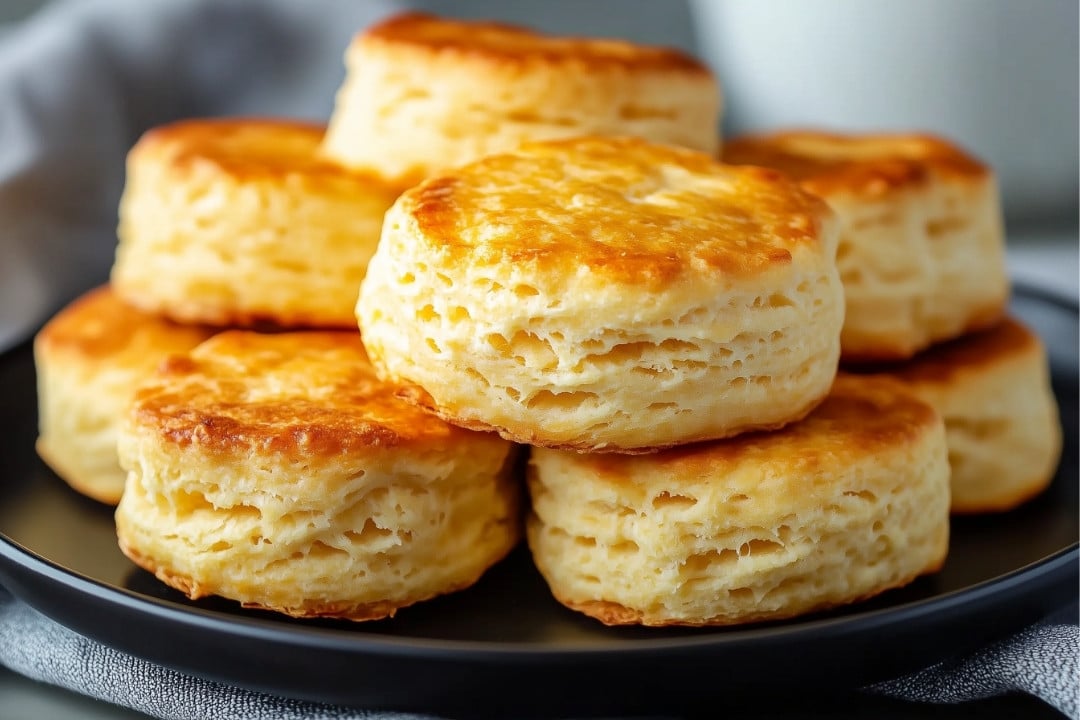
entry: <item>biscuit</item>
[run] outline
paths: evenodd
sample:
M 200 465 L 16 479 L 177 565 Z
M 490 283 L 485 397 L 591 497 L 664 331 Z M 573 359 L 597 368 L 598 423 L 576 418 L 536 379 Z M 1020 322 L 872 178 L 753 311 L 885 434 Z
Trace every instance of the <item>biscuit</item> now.
M 655 455 L 598 455 L 534 448 L 527 474 L 533 509 L 528 521 L 528 541 L 536 564 L 559 602 L 608 624 L 681 625 L 725 625 L 787 618 L 862 600 L 941 568 L 947 552 L 949 529 L 949 472 L 943 422 L 936 412 L 897 384 L 883 379 L 840 377 L 828 399 L 803 421 L 778 431 L 671 449 Z
M 374 176 L 348 171 L 317 156 L 323 133 L 322 127 L 291 122 L 248 119 L 210 120 L 186 120 L 145 133 L 128 155 L 126 184 L 120 205 L 119 240 L 112 277 L 116 293 L 132 305 L 185 322 L 240 326 L 349 327 L 361 279 L 378 240 L 383 216 L 398 192 Z
M 394 397 L 394 388 L 376 380 L 355 331 L 264 334 L 231 330 L 172 360 L 138 389 L 119 438 L 120 460 L 130 475 L 115 516 L 120 547 L 134 562 L 193 599 L 211 594 L 297 617 L 332 617 L 360 621 L 392 616 L 399 608 L 471 585 L 520 540 L 519 487 L 512 474 L 513 446 L 492 434 L 474 433 L 454 427 Z
M 365 344 L 379 374 L 406 385 L 406 396 L 458 425 L 493 430 L 520 443 L 594 451 L 640 451 L 778 426 L 805 416 L 827 393 L 837 367 L 844 301 L 834 261 L 837 234 L 828 207 L 774 171 L 723 166 L 702 153 L 649 144 L 636 138 L 585 138 L 532 144 L 513 154 L 493 156 L 428 180 L 404 193 L 388 214 L 383 236 L 361 291 L 357 312 Z
M 840 242 L 837 258 L 846 298 L 846 316 L 842 337 L 842 354 L 844 361 L 902 360 L 929 346 L 996 323 L 1003 316 L 1009 296 L 999 195 L 993 171 L 960 149 L 939 138 L 922 135 L 848 135 L 795 131 L 737 139 L 724 146 L 723 157 L 726 162 L 772 167 L 793 176 L 807 190 L 827 200 L 841 221 Z
M 1040 338 L 1014 318 L 1007 318 L 999 326 L 936 346 L 885 373 L 907 384 L 911 391 L 936 408 L 945 420 L 952 480 L 952 511 L 959 514 L 1010 510 L 1042 492 L 1052 481 L 1061 456 L 1063 439 L 1056 401 L 1050 385 L 1047 355 Z
M 356 36 L 344 56 L 348 74 L 338 92 L 323 148 L 327 155 L 348 166 L 376 171 L 410 185 L 435 172 L 516 148 L 523 142 L 591 135 L 628 135 L 709 152 L 717 150 L 721 103 L 719 84 L 705 65 L 680 51 L 613 40 L 547 36 L 519 27 L 495 23 L 443 19 L 420 13 L 406 13 L 377 24 Z
M 75 490 L 100 502 L 115 505 L 121 497 L 125 476 L 118 463 L 116 444 L 117 428 L 136 383 L 151 372 L 168 355 L 189 350 L 211 335 L 210 329 L 178 325 L 130 307 L 118 299 L 107 285 L 86 292 L 52 317 L 34 338 L 33 349 L 36 371 L 39 433 L 35 449 L 48 466 Z

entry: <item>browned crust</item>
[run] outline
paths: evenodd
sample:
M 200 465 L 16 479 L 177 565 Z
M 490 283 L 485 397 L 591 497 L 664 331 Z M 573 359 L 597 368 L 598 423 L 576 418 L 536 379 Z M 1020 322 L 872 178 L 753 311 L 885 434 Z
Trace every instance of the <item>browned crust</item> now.
M 251 452 L 274 454 L 279 457 L 304 462 L 335 461 L 345 454 L 415 445 L 431 448 L 476 440 L 460 430 L 397 398 L 397 386 L 378 380 L 356 332 L 290 332 L 270 334 L 233 330 L 219 334 L 185 355 L 174 355 L 163 362 L 154 376 L 136 391 L 131 416 L 137 432 L 150 432 L 171 445 L 185 447 L 196 443 L 203 452 L 227 453 L 247 460 Z M 281 390 L 252 401 L 250 392 L 272 373 Z
M 793 129 L 776 133 L 744 136 L 728 141 L 722 149 L 723 160 L 728 163 L 764 166 L 782 171 L 800 182 L 810 192 L 824 197 L 844 193 L 871 196 L 879 196 L 902 188 L 922 185 L 935 177 L 981 180 L 991 176 L 991 169 L 954 144 L 940 137 L 924 133 L 894 134 L 842 134 L 809 129 Z M 852 157 L 855 149 L 866 149 L 863 157 Z M 818 153 L 808 150 L 810 143 L 821 149 Z
M 507 428 L 478 420 L 462 418 L 437 405 L 429 393 L 420 386 L 401 381 L 398 385 L 397 397 L 455 426 L 471 431 L 496 433 L 504 439 L 522 445 L 600 455 L 621 455 L 636 456 L 653 454 L 679 447 L 694 446 L 699 443 L 726 439 L 749 433 L 775 431 L 804 419 L 827 398 L 828 392 L 810 402 L 803 408 L 791 414 L 790 419 L 782 422 L 747 425 L 729 429 L 726 433 L 711 437 L 693 438 L 666 444 L 640 447 L 624 446 L 609 442 L 602 446 L 584 442 L 554 442 L 544 437 L 541 429 L 528 432 L 515 432 Z
M 825 224 L 835 216 L 826 204 L 774 169 L 722 165 L 705 153 L 650 143 L 635 137 L 585 137 L 525 144 L 513 153 L 490 156 L 431 177 L 401 195 L 391 213 L 408 221 L 421 242 L 446 265 L 455 267 L 526 266 L 558 276 L 587 266 L 594 276 L 646 291 L 660 291 L 693 272 L 717 277 L 754 277 L 793 264 L 794 253 L 808 251 L 824 254 Z M 698 176 L 693 192 L 665 176 L 667 170 Z
M 936 344 L 916 354 L 896 361 L 892 358 L 861 355 L 854 358 L 842 356 L 843 370 L 859 373 L 886 373 L 908 382 L 946 384 L 963 375 L 989 368 L 1009 359 L 1042 352 L 1042 342 L 1032 331 L 1014 318 L 1005 317 L 989 327 L 981 325 L 971 329 L 960 337 Z
M 129 165 L 164 164 L 178 172 L 186 173 L 195 168 L 209 166 L 240 181 L 283 181 L 288 178 L 302 177 L 325 189 L 344 186 L 369 193 L 384 192 L 393 197 L 404 187 L 386 181 L 373 173 L 346 168 L 324 157 L 320 149 L 325 130 L 325 125 L 294 120 L 248 117 L 198 118 L 182 120 L 156 127 L 144 133 L 129 153 Z
M 850 348 L 850 341 L 846 346 L 842 343 L 840 360 L 846 369 L 876 371 L 887 365 L 920 358 L 928 352 L 933 354 L 939 347 L 949 347 L 952 342 L 963 343 L 970 334 L 994 328 L 1006 318 L 1008 299 L 1004 301 L 992 303 L 971 311 L 968 320 L 959 331 L 947 337 L 935 337 L 918 344 L 897 339 L 893 342 L 867 342 L 863 339 L 858 348 Z
M 189 347 L 213 334 L 212 328 L 178 324 L 140 309 L 120 298 L 110 285 L 106 284 L 92 289 L 74 300 L 50 319 L 35 336 L 35 348 L 38 353 L 75 355 L 86 361 L 111 360 L 129 348 L 136 339 L 165 347 Z
M 620 40 L 577 37 L 559 37 L 542 34 L 522 26 L 488 21 L 446 19 L 422 12 L 405 12 L 391 17 L 371 26 L 354 39 L 353 48 L 380 47 L 399 51 L 405 49 L 442 61 L 449 58 L 497 67 L 517 69 L 527 65 L 583 66 L 593 70 L 614 69 L 633 71 L 663 71 L 712 78 L 711 71 L 699 60 L 677 49 L 636 44 Z

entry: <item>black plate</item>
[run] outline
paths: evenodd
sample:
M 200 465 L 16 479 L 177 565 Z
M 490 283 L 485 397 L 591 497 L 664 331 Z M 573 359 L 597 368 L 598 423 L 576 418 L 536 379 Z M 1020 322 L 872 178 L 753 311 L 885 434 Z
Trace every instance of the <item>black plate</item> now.
M 193 674 L 275 694 L 358 706 L 438 712 L 512 711 L 516 714 L 667 712 L 709 707 L 751 693 L 837 691 L 891 678 L 987 643 L 1027 624 L 1075 597 L 1078 580 L 1077 315 L 1075 304 L 1018 290 L 1013 310 L 1048 340 L 1066 440 L 1064 456 L 1052 488 L 1029 504 L 1002 516 L 954 519 L 949 560 L 940 573 L 862 604 L 793 621 L 729 629 L 680 629 L 608 628 L 557 605 L 521 548 L 469 590 L 402 611 L 396 619 L 366 624 L 292 620 L 268 613 L 244 612 L 224 600 L 190 602 L 126 560 L 116 548 L 111 509 L 74 494 L 35 456 L 36 408 L 33 360 L 27 345 L 0 358 L 0 582 L 45 614 L 84 634 L 134 654 Z

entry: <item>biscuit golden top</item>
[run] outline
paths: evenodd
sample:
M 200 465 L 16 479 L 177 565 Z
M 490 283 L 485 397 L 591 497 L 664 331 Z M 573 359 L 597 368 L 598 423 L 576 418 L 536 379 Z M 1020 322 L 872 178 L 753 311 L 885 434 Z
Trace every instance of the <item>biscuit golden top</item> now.
M 120 300 L 107 284 L 85 293 L 51 318 L 35 337 L 35 346 L 38 352 L 53 355 L 77 356 L 83 362 L 105 361 L 117 365 L 139 364 L 148 359 L 152 360 L 172 351 L 185 351 L 213 334 L 213 330 L 202 327 L 176 324 L 158 316 L 138 310 Z
M 946 383 L 960 376 L 979 372 L 1015 358 L 1035 354 L 1041 357 L 1043 350 L 1041 340 L 1029 329 L 1014 319 L 1007 317 L 994 328 L 968 334 L 958 339 L 935 345 L 907 362 L 883 365 L 876 364 L 867 371 L 887 373 L 907 382 L 934 384 Z
M 129 154 L 129 162 L 141 165 L 153 164 L 184 172 L 199 168 L 208 169 L 242 180 L 283 180 L 297 177 L 324 185 L 334 184 L 363 185 L 366 191 L 378 190 L 382 184 L 375 176 L 346 169 L 322 157 L 320 151 L 324 126 L 296 121 L 243 118 L 226 119 L 196 119 L 180 121 L 149 130 L 140 138 Z
M 772 134 L 741 137 L 726 143 L 722 151 L 723 160 L 729 163 L 761 166 L 779 170 L 799 181 L 808 191 L 825 196 L 841 193 L 876 195 L 901 187 L 925 183 L 931 176 L 978 179 L 988 177 L 991 171 L 977 160 L 943 139 L 923 134 L 839 134 L 811 131 L 789 131 Z
M 641 285 L 669 283 L 684 273 L 754 275 L 779 265 L 790 265 L 794 251 L 808 249 L 826 255 L 822 225 L 832 218 L 826 205 L 774 170 L 723 166 L 704 153 L 651 144 L 637 138 L 577 138 L 525 145 L 516 153 L 491 156 L 436 176 L 405 192 L 387 217 L 405 221 L 437 252 L 473 265 L 530 264 L 555 273 L 578 273 L 584 268 L 615 281 Z
M 618 484 L 630 478 L 659 474 L 673 482 L 689 485 L 710 482 L 710 478 L 722 476 L 755 484 L 763 476 L 795 482 L 828 473 L 830 469 L 871 457 L 884 450 L 911 446 L 942 422 L 934 409 L 905 390 L 899 383 L 883 378 L 839 376 L 828 398 L 804 420 L 789 425 L 778 431 L 750 433 L 726 440 L 677 447 L 651 455 L 582 455 L 574 463 L 586 467 L 603 480 Z M 811 494 L 812 486 L 800 490 Z
M 223 332 L 184 355 L 176 355 L 163 363 L 154 377 L 137 390 L 130 418 L 141 429 L 159 434 L 165 441 L 182 446 L 196 443 L 205 451 L 227 453 L 268 453 L 305 461 L 329 460 L 344 454 L 401 446 L 438 447 L 469 441 L 479 436 L 454 427 L 396 397 L 397 388 L 377 379 L 364 351 L 358 332 L 302 332 L 267 334 L 236 330 Z
M 711 71 L 702 63 L 688 54 L 669 48 L 641 45 L 614 39 L 549 36 L 518 26 L 487 21 L 473 21 L 445 19 L 421 12 L 410 12 L 397 15 L 370 27 L 354 39 L 352 51 L 362 52 L 370 48 L 405 49 L 439 58 L 513 67 L 548 65 L 574 65 L 595 69 L 614 68 L 638 71 L 646 70 L 675 71 L 712 78 Z

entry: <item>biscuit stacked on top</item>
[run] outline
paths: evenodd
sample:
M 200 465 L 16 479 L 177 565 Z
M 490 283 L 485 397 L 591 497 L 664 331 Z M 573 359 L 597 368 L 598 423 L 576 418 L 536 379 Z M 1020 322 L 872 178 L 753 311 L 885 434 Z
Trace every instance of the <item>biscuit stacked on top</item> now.
M 144 366 L 114 386 L 122 412 L 95 421 L 113 427 L 126 480 L 116 516 L 120 546 L 131 559 L 193 598 L 211 594 L 300 617 L 380 618 L 417 601 L 469 586 L 521 539 L 517 452 L 528 447 L 528 539 L 536 564 L 561 602 L 609 623 L 724 624 L 787 617 L 868 597 L 938 569 L 948 549 L 949 473 L 941 414 L 893 377 L 837 376 L 844 322 L 842 214 L 781 171 L 716 162 L 721 91 L 708 69 L 682 53 L 616 41 L 542 36 L 519 28 L 406 14 L 360 33 L 346 52 L 348 71 L 327 130 L 279 120 L 198 120 L 152 130 L 130 152 L 111 294 L 131 313 L 187 334 L 184 347 L 139 344 Z M 42 442 L 74 431 L 45 422 L 55 383 L 42 384 Z M 95 368 L 122 364 L 119 352 L 98 350 Z M 128 319 L 105 328 L 111 337 L 134 336 Z M 40 377 L 48 379 L 53 353 L 40 353 Z
M 991 169 L 944 139 L 923 135 L 846 135 L 800 130 L 737 138 L 723 148 L 724 161 L 772 167 L 798 180 L 803 188 L 828 201 L 842 223 L 838 261 L 846 298 L 846 317 L 841 339 L 843 361 L 848 370 L 894 376 L 939 410 L 946 422 L 952 475 L 952 511 L 959 514 L 1009 510 L 1040 493 L 1052 481 L 1063 444 L 1044 346 L 1031 330 L 1006 314 L 1010 289 L 1005 264 L 1003 227 L 997 187 Z
M 558 601 L 607 623 L 711 625 L 788 617 L 868 597 L 941 567 L 948 545 L 948 466 L 943 423 L 935 410 L 893 381 L 868 377 L 836 380 L 844 306 L 836 260 L 837 222 L 829 207 L 780 172 L 719 164 L 704 143 L 673 146 L 671 139 L 695 135 L 690 124 L 655 138 L 633 134 L 640 126 L 606 137 L 580 123 L 559 103 L 536 110 L 529 70 L 557 63 L 571 85 L 601 77 L 600 99 L 635 84 L 637 108 L 661 104 L 626 76 L 650 64 L 600 44 L 555 63 L 566 42 L 527 43 L 490 25 L 466 39 L 441 23 L 424 19 L 415 35 L 395 25 L 353 45 L 349 72 L 328 137 L 327 151 L 365 171 L 428 174 L 390 208 L 356 306 L 362 340 L 379 376 L 401 387 L 400 396 L 457 426 L 496 433 L 530 447 L 528 541 L 536 564 Z M 372 141 L 387 111 L 369 97 L 386 77 L 405 78 L 399 90 L 423 108 L 452 109 L 445 117 L 416 116 L 383 132 L 409 132 L 418 147 L 439 147 L 415 162 Z M 523 78 L 525 106 L 488 138 L 466 138 L 457 113 L 480 129 L 515 94 L 503 83 Z M 706 77 L 700 69 L 665 61 L 658 92 Z M 522 116 L 537 121 L 539 140 L 505 142 Z M 465 77 L 477 89 L 487 79 L 489 100 L 455 101 Z M 550 139 L 551 116 L 586 131 L 576 137 Z M 407 70 L 389 62 L 413 57 Z

